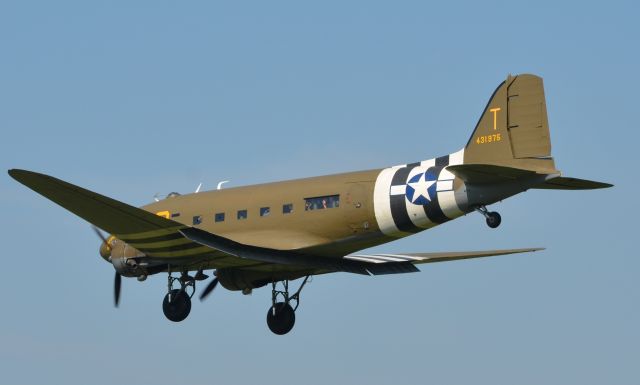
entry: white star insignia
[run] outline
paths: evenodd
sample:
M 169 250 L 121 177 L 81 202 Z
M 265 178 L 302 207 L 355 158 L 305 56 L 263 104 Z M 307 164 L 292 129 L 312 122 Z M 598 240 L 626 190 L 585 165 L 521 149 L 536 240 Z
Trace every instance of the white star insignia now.
M 429 181 L 425 180 L 425 176 L 423 174 L 418 181 L 409 183 L 407 184 L 415 190 L 413 197 L 412 203 L 414 203 L 418 200 L 420 196 L 422 196 L 429 201 L 431 201 L 428 190 L 436 181 Z

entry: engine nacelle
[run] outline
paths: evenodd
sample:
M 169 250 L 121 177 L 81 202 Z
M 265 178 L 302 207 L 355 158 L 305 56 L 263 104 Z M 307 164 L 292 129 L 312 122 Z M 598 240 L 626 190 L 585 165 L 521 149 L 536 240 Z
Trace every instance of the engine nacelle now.
M 117 272 L 121 275 L 127 277 L 133 277 L 146 276 L 147 274 L 144 268 L 138 264 L 137 259 L 144 256 L 141 252 L 121 241 L 117 240 L 111 242 L 110 261 Z
M 140 275 L 145 275 L 144 271 L 143 271 L 135 260 L 123 257 L 113 258 L 113 256 L 111 261 L 113 266 L 118 273 L 123 276 L 128 277 L 136 277 Z

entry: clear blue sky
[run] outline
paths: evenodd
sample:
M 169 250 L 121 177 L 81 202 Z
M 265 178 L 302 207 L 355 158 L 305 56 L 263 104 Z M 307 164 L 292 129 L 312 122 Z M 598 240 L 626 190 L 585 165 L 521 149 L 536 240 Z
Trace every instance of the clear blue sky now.
M 166 276 L 155 276 L 143 283 L 126 279 L 120 309 L 112 308 L 113 268 L 98 257 L 98 241 L 86 223 L 4 176 L 0 177 L 2 261 L 0 328 L 0 382 L 7 384 L 199 384 L 224 383 L 387 384 L 391 383 L 482 384 L 637 384 L 640 379 L 640 297 L 637 241 L 639 41 L 638 8 L 635 2 L 490 1 L 486 2 L 203 1 L 95 2 L 3 1 L 0 6 L 0 166 L 41 171 L 136 205 L 146 204 L 157 193 L 193 191 L 201 181 L 208 190 L 225 178 L 238 185 L 385 166 L 438 156 L 462 148 L 493 89 L 510 73 L 534 73 L 544 76 L 554 155 L 565 175 L 615 182 L 615 189 L 589 192 L 531 191 L 494 206 L 503 215 L 503 226 L 493 231 L 475 214 L 375 250 L 380 251 L 441 251 L 543 246 L 546 252 L 422 266 L 422 273 L 372 278 L 341 274 L 317 277 L 303 292 L 295 329 L 283 338 L 272 335 L 264 324 L 271 291 L 260 288 L 251 297 L 219 289 L 204 303 L 195 302 L 190 318 L 178 325 L 165 320 L 161 308 Z

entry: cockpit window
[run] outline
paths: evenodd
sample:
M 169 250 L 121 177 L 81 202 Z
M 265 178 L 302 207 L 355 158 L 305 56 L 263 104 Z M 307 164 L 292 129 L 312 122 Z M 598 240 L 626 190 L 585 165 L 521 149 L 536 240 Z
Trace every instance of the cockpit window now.
M 329 196 L 323 196 L 319 197 L 305 198 L 305 211 L 325 209 L 332 208 L 339 208 L 340 195 L 331 195 Z

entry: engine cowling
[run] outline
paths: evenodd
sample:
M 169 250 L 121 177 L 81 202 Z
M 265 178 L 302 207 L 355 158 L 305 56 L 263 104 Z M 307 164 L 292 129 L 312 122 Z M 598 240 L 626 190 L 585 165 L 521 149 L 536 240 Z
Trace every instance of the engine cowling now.
M 140 275 L 145 275 L 144 271 L 139 266 L 135 259 L 132 259 L 121 257 L 117 258 L 112 258 L 112 262 L 113 266 L 118 273 L 123 276 L 128 277 L 136 277 Z
M 136 277 L 146 275 L 148 274 L 143 267 L 139 265 L 137 259 L 144 256 L 141 252 L 134 248 L 129 246 L 125 243 L 116 239 L 110 242 L 110 255 L 109 260 L 117 272 L 123 276 L 128 277 Z

